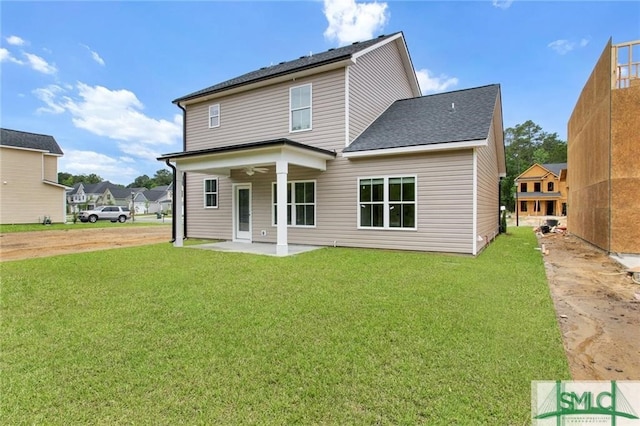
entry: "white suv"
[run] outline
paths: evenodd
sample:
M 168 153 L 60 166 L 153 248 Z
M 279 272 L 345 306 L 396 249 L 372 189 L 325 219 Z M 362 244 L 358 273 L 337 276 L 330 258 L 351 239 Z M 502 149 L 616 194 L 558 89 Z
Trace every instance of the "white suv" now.
M 91 210 L 79 212 L 79 218 L 81 222 L 89 222 L 94 223 L 98 220 L 109 220 L 113 222 L 117 221 L 123 223 L 131 217 L 129 208 L 120 206 L 101 206 Z

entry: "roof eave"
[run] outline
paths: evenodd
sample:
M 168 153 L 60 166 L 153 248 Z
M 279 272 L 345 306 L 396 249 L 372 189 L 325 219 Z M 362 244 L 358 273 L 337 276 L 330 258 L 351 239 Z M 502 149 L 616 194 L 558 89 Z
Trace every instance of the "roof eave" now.
M 474 148 L 486 146 L 488 145 L 488 139 L 479 139 L 477 140 L 458 141 L 434 143 L 430 144 L 391 148 L 384 148 L 368 150 L 346 152 L 342 151 L 342 156 L 345 158 L 358 158 L 406 154 L 435 152 Z
M 301 68 L 263 77 L 252 81 L 239 83 L 231 86 L 195 95 L 188 95 L 171 101 L 182 106 L 205 101 L 246 91 L 282 82 L 304 77 L 310 75 L 346 67 L 355 63 L 352 59 L 352 55 L 346 55 L 318 64 L 314 64 Z

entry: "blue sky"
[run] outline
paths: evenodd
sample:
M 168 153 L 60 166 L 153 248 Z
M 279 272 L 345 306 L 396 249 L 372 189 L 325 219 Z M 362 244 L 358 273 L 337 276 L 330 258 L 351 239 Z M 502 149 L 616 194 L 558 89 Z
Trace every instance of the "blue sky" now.
M 454 1 L 412 1 L 358 2 L 350 0 L 239 2 L 200 1 L 196 2 L 21 2 L 1 1 L 0 40 L 1 94 L 0 125 L 5 128 L 54 135 L 65 154 L 59 162 L 59 171 L 80 174 L 95 173 L 115 183 L 128 184 L 143 173 L 151 176 L 165 165 L 155 160 L 158 155 L 182 150 L 181 112 L 171 100 L 255 69 L 382 34 L 403 31 L 424 94 L 501 83 L 505 129 L 530 119 L 566 140 L 566 124 L 580 92 L 610 36 L 615 43 L 640 39 L 640 2 Z

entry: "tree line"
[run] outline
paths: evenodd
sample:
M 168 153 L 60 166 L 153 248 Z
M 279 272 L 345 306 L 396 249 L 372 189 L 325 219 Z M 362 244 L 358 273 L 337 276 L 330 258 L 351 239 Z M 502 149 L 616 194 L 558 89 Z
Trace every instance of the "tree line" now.
M 170 185 L 173 180 L 173 174 L 168 170 L 162 169 L 155 172 L 154 176 L 150 178 L 147 174 L 138 177 L 131 183 L 125 186 L 120 184 L 115 185 L 125 188 L 143 188 L 152 189 L 158 186 Z M 85 174 L 75 175 L 64 172 L 58 172 L 58 183 L 71 187 L 73 187 L 76 183 L 93 184 L 99 183 L 105 180 L 97 174 Z

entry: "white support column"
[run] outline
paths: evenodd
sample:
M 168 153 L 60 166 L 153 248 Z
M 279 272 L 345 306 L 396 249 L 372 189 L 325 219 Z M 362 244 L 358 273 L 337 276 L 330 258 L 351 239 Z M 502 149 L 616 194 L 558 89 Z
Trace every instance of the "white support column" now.
M 288 162 L 284 160 L 278 160 L 276 163 L 277 185 L 277 239 L 276 254 L 279 256 L 285 256 L 288 254 L 287 215 L 287 188 L 288 166 Z
M 183 172 L 176 166 L 176 185 L 174 189 L 175 205 L 176 207 L 174 212 L 172 212 L 175 229 L 176 230 L 175 235 L 174 247 L 182 247 L 184 238 L 183 229 L 184 229 L 183 220 Z

